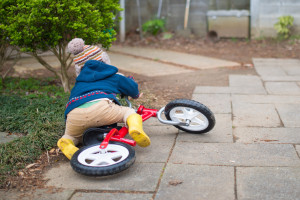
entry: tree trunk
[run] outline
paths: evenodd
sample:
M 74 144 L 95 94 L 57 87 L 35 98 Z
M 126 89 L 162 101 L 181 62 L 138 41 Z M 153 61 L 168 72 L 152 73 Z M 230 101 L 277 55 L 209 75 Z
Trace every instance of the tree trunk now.
M 4 70 L 4 65 L 7 61 L 7 60 L 11 59 L 11 56 L 14 50 L 18 52 L 17 53 L 13 59 L 13 63 L 8 66 L 8 70 L 7 68 L 5 73 L 4 71 L 3 74 L 1 76 L 3 82 L 4 80 L 9 73 L 13 68 L 14 66 L 20 58 L 20 53 L 18 49 L 14 47 L 9 45 L 8 43 L 5 43 L 0 45 L 0 71 Z
M 66 64 L 61 64 L 61 74 L 60 79 L 63 86 L 65 92 L 70 93 L 70 88 L 69 77 L 67 73 L 67 68 Z

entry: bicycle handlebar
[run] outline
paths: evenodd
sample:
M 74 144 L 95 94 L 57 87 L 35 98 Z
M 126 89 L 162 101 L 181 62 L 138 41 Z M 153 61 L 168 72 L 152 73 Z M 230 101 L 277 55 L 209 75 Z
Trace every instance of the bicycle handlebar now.
M 128 96 L 124 96 L 124 98 L 126 102 L 127 103 L 129 108 L 132 108 L 132 105 L 129 99 L 128 100 Z

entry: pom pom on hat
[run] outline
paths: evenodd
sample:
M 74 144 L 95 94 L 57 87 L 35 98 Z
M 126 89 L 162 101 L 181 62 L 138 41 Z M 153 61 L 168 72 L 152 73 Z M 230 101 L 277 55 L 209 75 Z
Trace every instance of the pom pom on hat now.
M 71 40 L 68 44 L 68 51 L 73 54 L 77 54 L 83 51 L 84 50 L 84 46 L 85 44 L 83 39 L 79 38 L 75 38 Z

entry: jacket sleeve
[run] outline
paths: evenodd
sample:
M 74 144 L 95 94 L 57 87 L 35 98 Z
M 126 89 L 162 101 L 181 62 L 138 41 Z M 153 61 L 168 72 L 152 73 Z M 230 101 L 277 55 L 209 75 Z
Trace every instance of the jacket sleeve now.
M 124 95 L 129 96 L 135 99 L 137 99 L 139 96 L 138 84 L 137 84 L 133 78 L 134 77 L 127 77 L 120 75 L 116 75 L 119 76 L 119 82 L 118 84 L 119 90 L 123 96 Z

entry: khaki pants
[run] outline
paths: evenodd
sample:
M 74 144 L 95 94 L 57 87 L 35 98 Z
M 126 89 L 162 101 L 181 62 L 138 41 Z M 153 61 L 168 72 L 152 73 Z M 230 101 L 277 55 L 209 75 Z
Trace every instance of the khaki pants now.
M 102 100 L 87 108 L 76 108 L 71 111 L 67 116 L 65 133 L 62 138 L 71 139 L 74 143 L 76 145 L 82 140 L 82 136 L 85 130 L 92 127 L 96 127 L 118 123 L 125 122 L 130 115 L 135 113 L 134 109 L 127 107 L 120 106 L 108 100 Z

